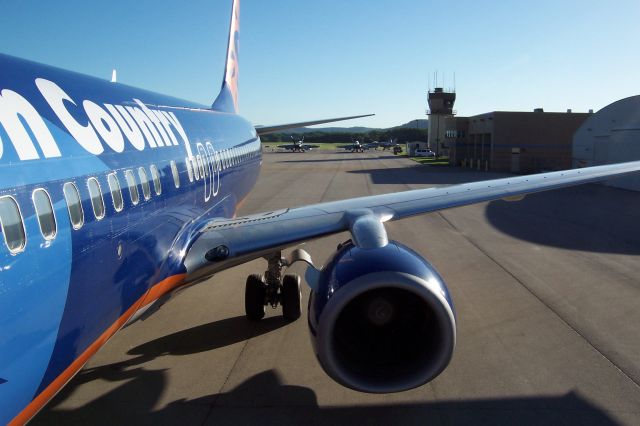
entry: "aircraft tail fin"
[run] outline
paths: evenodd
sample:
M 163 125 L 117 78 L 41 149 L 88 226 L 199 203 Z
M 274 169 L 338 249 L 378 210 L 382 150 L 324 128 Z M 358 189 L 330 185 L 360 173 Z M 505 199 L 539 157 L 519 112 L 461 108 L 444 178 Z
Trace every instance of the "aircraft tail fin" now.
M 233 0 L 230 25 L 224 78 L 220 92 L 212 105 L 212 109 L 225 112 L 234 113 L 238 113 L 238 74 L 239 70 L 238 63 L 240 16 L 239 17 L 240 7 L 240 0 Z

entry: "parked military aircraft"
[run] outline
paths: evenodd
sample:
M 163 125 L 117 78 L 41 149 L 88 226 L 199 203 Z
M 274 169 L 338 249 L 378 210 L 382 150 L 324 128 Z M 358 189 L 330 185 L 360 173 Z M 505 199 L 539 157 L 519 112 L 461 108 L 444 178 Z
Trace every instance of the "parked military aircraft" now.
M 346 145 L 341 145 L 337 147 L 343 149 L 350 151 L 351 152 L 364 152 L 364 150 L 368 150 L 369 146 L 365 144 L 360 143 L 357 139 L 354 143 Z
M 304 152 L 319 147 L 319 145 L 304 144 L 304 136 L 296 142 L 292 135 L 291 138 L 294 142 L 293 144 L 285 145 L 279 145 L 278 148 L 289 150 L 293 152 Z
M 389 139 L 389 141 L 375 141 L 365 144 L 370 147 L 368 148 L 373 148 L 377 150 L 380 146 L 384 150 L 390 150 L 399 145 L 396 141 L 398 140 L 396 139 Z

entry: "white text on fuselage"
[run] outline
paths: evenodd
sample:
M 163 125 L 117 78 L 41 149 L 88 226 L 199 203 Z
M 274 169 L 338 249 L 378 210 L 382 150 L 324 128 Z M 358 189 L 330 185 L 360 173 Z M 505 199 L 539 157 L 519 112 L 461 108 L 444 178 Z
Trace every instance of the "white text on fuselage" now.
M 125 150 L 125 140 L 134 148 L 139 151 L 149 148 L 179 146 L 174 130 L 183 141 L 188 159 L 192 157 L 190 143 L 182 126 L 173 112 L 151 109 L 137 99 L 133 99 L 135 105 L 125 106 L 105 103 L 101 105 L 89 100 L 83 100 L 80 105 L 55 83 L 38 77 L 34 82 L 44 98 L 65 128 L 80 146 L 93 155 L 99 155 L 105 153 L 105 145 L 114 152 L 121 153 Z M 4 129 L 20 161 L 41 159 L 41 154 L 46 158 L 61 157 L 62 153 L 44 120 L 30 102 L 15 91 L 5 89 L 0 92 L 0 124 Z M 82 124 L 75 119 L 69 108 L 83 110 L 88 119 L 87 125 Z M 0 138 L 0 160 L 4 152 L 3 142 Z M 27 130 L 27 126 L 33 137 Z

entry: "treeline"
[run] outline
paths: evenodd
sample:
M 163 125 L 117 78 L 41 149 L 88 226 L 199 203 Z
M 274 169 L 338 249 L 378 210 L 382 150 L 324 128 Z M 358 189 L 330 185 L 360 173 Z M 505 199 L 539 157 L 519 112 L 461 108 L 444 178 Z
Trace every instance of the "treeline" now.
M 397 139 L 397 143 L 403 143 L 417 141 L 427 141 L 427 129 L 403 128 L 397 128 L 374 130 L 362 133 L 342 132 L 323 132 L 321 131 L 304 133 L 304 141 L 307 143 L 340 143 L 358 140 L 359 142 L 386 141 L 390 139 Z M 274 133 L 261 136 L 262 142 L 291 142 L 291 133 Z M 293 139 L 298 140 L 303 136 L 300 134 L 296 134 Z

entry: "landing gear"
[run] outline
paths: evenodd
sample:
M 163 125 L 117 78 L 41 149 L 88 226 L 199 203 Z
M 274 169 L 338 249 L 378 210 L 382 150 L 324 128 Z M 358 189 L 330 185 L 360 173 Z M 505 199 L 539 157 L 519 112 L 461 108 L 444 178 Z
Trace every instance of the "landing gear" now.
M 288 321 L 295 321 L 300 317 L 301 313 L 300 301 L 301 303 L 300 278 L 298 275 L 288 274 L 282 277 L 282 271 L 287 265 L 281 257 L 281 252 L 276 252 L 265 259 L 268 261 L 268 268 L 264 275 L 252 274 L 247 278 L 245 290 L 245 309 L 246 317 L 252 321 L 259 321 L 265 316 L 265 307 L 269 304 L 273 309 L 282 304 L 282 309 L 283 317 Z
M 252 321 L 259 321 L 265 316 L 265 302 L 266 289 L 264 277 L 258 274 L 253 274 L 247 277 L 245 291 L 245 310 L 247 318 Z
M 284 276 L 282 283 L 281 298 L 283 317 L 288 321 L 296 321 L 301 315 L 301 302 L 300 279 L 298 275 L 288 274 Z

